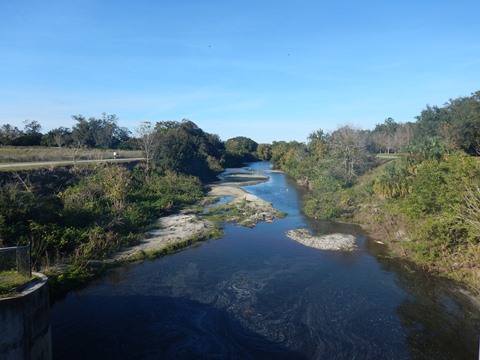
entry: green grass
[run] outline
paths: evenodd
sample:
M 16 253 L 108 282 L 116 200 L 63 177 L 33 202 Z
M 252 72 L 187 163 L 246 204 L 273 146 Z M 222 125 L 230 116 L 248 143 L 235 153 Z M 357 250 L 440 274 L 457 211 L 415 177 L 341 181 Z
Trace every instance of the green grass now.
M 381 159 L 396 159 L 400 158 L 400 154 L 396 153 L 397 154 L 380 153 L 376 155 L 376 158 Z
M 36 146 L 26 147 L 4 146 L 6 147 L 0 147 L 0 163 L 38 162 L 53 161 L 71 161 L 75 158 L 78 160 L 92 160 L 113 159 L 113 152 L 115 151 L 119 154 L 119 158 L 125 159 L 132 158 L 140 158 L 144 156 L 140 150 L 122 150 L 100 149 L 80 149 L 48 147 L 40 147 Z
M 11 294 L 15 292 L 15 289 L 29 282 L 32 279 L 15 271 L 2 271 L 0 274 L 0 296 L 7 294 Z

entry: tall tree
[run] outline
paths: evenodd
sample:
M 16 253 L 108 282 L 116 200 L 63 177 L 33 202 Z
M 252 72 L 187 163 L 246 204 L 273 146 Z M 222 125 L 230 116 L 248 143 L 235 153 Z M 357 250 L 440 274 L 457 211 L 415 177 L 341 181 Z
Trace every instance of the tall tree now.
M 118 119 L 116 115 L 109 115 L 103 112 L 101 118 L 91 117 L 87 120 L 83 115 L 75 115 L 71 117 L 78 123 L 72 127 L 72 137 L 75 143 L 81 145 L 89 147 L 106 148 L 115 148 L 123 141 L 129 140 L 129 131 L 125 128 L 119 127 L 117 123 Z
M 359 172 L 363 172 L 365 166 L 367 162 L 366 143 L 366 133 L 360 130 L 355 129 L 347 125 L 338 129 L 332 133 L 329 139 L 329 144 L 332 154 L 336 155 L 342 161 L 345 180 L 349 181 L 356 177 Z
M 239 136 L 234 138 L 228 139 L 225 143 L 226 154 L 225 157 L 227 166 L 232 167 L 241 166 L 245 162 L 253 161 L 257 160 L 256 155 L 258 144 L 253 140 L 247 137 Z
M 256 155 L 259 159 L 268 161 L 271 159 L 272 155 L 272 147 L 270 144 L 266 144 L 262 143 L 263 144 L 259 144 L 256 151 Z
M 95 145 L 94 135 L 93 134 L 94 130 L 92 127 L 91 122 L 81 115 L 73 115 L 72 117 L 77 123 L 73 126 L 72 131 L 72 137 L 76 145 L 80 145 L 90 147 L 94 147 Z
M 11 145 L 14 140 L 19 137 L 23 135 L 22 131 L 21 131 L 16 127 L 9 124 L 5 124 L 0 126 L 0 144 L 3 145 Z
M 329 136 L 321 128 L 311 133 L 308 137 L 308 149 L 313 156 L 318 160 L 326 154 L 327 150 L 327 145 Z
M 39 122 L 35 120 L 26 120 L 22 123 L 24 123 L 24 129 L 20 136 L 19 136 L 12 141 L 12 145 L 23 146 L 37 146 L 41 144 L 42 135 L 40 131 L 41 131 L 41 126 Z
M 472 155 L 480 155 L 480 90 L 467 97 L 460 97 L 456 99 L 451 99 L 442 107 L 432 106 L 427 106 L 417 118 L 415 129 L 415 141 L 421 143 L 422 139 L 436 137 L 442 139 L 452 147 L 459 148 Z
M 427 137 L 433 137 L 438 136 L 438 130 L 443 122 L 450 120 L 446 115 L 443 109 L 437 106 L 433 106 L 427 105 L 426 109 L 422 110 L 420 115 L 416 117 L 415 141 L 420 140 Z
M 28 135 L 41 133 L 41 129 L 42 127 L 38 121 L 34 120 L 26 120 L 22 123 L 24 123 L 24 133 Z
M 466 152 L 473 155 L 480 155 L 480 91 L 477 92 L 468 97 L 462 97 L 448 102 L 445 107 L 445 112 L 448 114 L 453 135 L 459 146 Z
M 49 131 L 48 133 L 44 135 L 42 142 L 48 146 L 55 146 L 60 147 L 68 145 L 72 142 L 72 133 L 70 129 L 65 127 L 59 127 Z
M 253 140 L 249 138 L 242 136 L 237 136 L 239 137 L 232 138 L 226 141 L 225 145 L 226 151 L 232 154 L 242 155 L 255 152 L 257 149 L 258 144 Z
M 189 175 L 193 175 L 205 179 L 213 179 L 215 175 L 221 168 L 219 161 L 221 153 L 217 147 L 219 138 L 206 133 L 190 120 L 185 119 L 180 122 L 157 122 L 155 129 L 156 134 L 155 138 L 156 144 L 153 159 L 156 165 L 163 171 L 174 171 Z

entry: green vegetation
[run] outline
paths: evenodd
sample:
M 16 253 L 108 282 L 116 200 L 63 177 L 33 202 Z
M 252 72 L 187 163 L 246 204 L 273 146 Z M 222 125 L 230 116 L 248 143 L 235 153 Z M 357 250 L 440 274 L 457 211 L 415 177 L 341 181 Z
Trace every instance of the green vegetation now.
M 249 200 L 243 199 L 240 201 L 233 201 L 210 207 L 203 217 L 215 223 L 230 222 L 238 224 L 242 226 L 252 227 L 262 220 L 273 220 L 273 218 L 281 218 L 286 216 L 286 213 L 269 207 L 265 208 L 261 211 L 258 206 L 252 206 Z
M 100 149 L 82 148 L 78 149 L 72 148 L 45 147 L 35 146 L 5 146 L 0 148 L 0 163 L 38 162 L 59 161 L 92 160 L 112 159 L 114 150 L 108 149 Z M 126 150 L 118 152 L 121 159 L 142 158 L 144 154 L 139 150 Z
M 249 162 L 257 160 L 257 149 L 259 146 L 256 142 L 248 138 L 241 136 L 227 140 L 225 143 L 225 146 L 227 153 L 225 160 L 228 167 L 241 167 L 244 162 Z
M 243 161 L 270 160 L 310 190 L 303 210 L 312 217 L 337 220 L 355 221 L 366 226 L 373 237 L 389 245 L 393 253 L 407 257 L 431 271 L 459 280 L 480 292 L 480 164 L 476 156 L 480 155 L 480 91 L 469 96 L 448 101 L 443 107 L 429 106 L 421 112 L 415 123 L 398 123 L 390 117 L 370 131 L 344 126 L 330 133 L 319 130 L 310 135 L 307 143 L 278 141 L 271 144 L 258 144 L 249 138 L 237 137 L 222 142 L 217 135 L 206 133 L 189 120 L 139 124 L 135 138 L 125 129 L 117 126 L 117 116 L 103 114 L 101 118 L 74 116 L 76 124 L 72 129 L 59 128 L 43 135 L 37 121 L 26 121 L 24 131 L 7 124 L 0 127 L 0 144 L 12 146 L 19 152 L 28 153 L 21 145 L 41 145 L 53 147 L 64 157 L 79 159 L 82 152 L 89 151 L 88 158 L 99 158 L 113 151 L 106 148 L 140 150 L 146 161 L 141 164 L 104 164 L 0 173 L 0 245 L 32 244 L 34 266 L 56 270 L 51 282 L 61 284 L 82 282 L 90 277 L 90 260 L 104 257 L 117 249 L 138 240 L 142 231 L 152 225 L 158 217 L 197 202 L 205 194 L 202 182 L 212 180 L 225 166 L 239 166 Z M 205 216 L 219 219 L 256 216 L 240 205 L 237 209 L 218 208 Z M 175 251 L 180 244 L 156 254 L 145 254 L 145 258 Z M 40 148 L 34 148 L 35 160 L 42 160 Z M 4 161 L 17 161 L 12 154 L 3 157 Z M 12 151 L 10 147 L 0 149 L 0 155 Z
M 230 154 L 218 136 L 206 133 L 189 120 L 141 124 L 137 130 L 137 138 L 129 138 L 129 133 L 118 126 L 116 116 L 103 114 L 102 118 L 85 118 L 80 115 L 74 117 L 77 123 L 72 130 L 61 128 L 42 136 L 40 132 L 41 124 L 29 122 L 24 131 L 19 131 L 7 124 L 0 128 L 0 139 L 5 146 L 0 148 L 0 161 L 7 162 L 32 161 L 74 161 L 73 165 L 66 166 L 0 171 L 0 246 L 31 244 L 33 267 L 49 275 L 50 284 L 53 292 L 61 292 L 89 280 L 93 274 L 101 273 L 110 266 L 97 261 L 109 257 L 112 253 L 141 239 L 143 232 L 152 227 L 158 218 L 195 204 L 204 197 L 206 189 L 201 182 L 214 179 L 216 174 L 221 172 Z M 219 236 L 220 230 L 215 226 L 203 239 L 189 239 L 182 243 L 168 246 L 160 251 L 144 254 L 146 259 L 171 253 L 200 240 Z M 115 150 L 120 158 L 133 157 L 145 157 L 145 162 L 131 162 L 111 163 L 101 162 L 77 164 L 76 160 L 112 159 L 114 149 L 123 149 L 131 147 L 139 150 Z M 54 147 L 42 147 L 25 140 L 28 134 L 35 134 L 36 138 L 48 138 L 55 143 L 41 142 Z M 246 138 L 246 144 L 253 144 L 252 140 Z M 12 146 L 18 144 L 37 146 Z M 256 147 L 247 150 L 254 152 Z
M 379 227 L 389 230 L 384 233 L 396 251 L 400 251 L 428 269 L 467 283 L 478 291 L 480 287 L 479 271 L 480 259 L 480 215 L 478 211 L 480 204 L 480 197 L 477 189 L 480 185 L 480 165 L 477 160 L 460 151 L 456 151 L 439 159 L 433 158 L 416 161 L 407 156 L 382 168 L 374 179 L 373 195 L 368 207 L 358 214 L 358 219 L 368 224 L 374 233 Z M 372 209 L 376 209 L 375 218 L 368 214 Z M 368 199 L 362 199 L 363 204 L 367 204 Z M 402 237 L 398 236 L 399 230 Z
M 69 281 L 73 279 L 81 280 L 88 277 L 87 265 L 90 260 L 104 258 L 114 251 L 139 239 L 142 230 L 153 224 L 158 217 L 194 203 L 203 197 L 205 189 L 197 178 L 169 171 L 162 173 L 151 170 L 147 175 L 141 165 L 131 169 L 116 165 L 101 164 L 80 169 L 74 167 L 51 170 L 46 169 L 18 172 L 8 172 L 2 173 L 0 193 L 0 228 L 3 245 L 10 246 L 31 243 L 33 265 L 47 273 L 57 272 L 58 267 L 62 270 L 57 280 Z
M 223 143 L 217 135 L 208 134 L 202 130 L 192 122 L 188 120 L 184 120 L 181 122 L 158 122 L 155 128 L 155 144 L 152 159 L 155 165 L 163 171 L 168 170 L 175 171 L 198 177 L 203 180 L 213 180 L 218 172 L 223 171 L 222 162 L 222 156 L 225 152 Z
M 305 205 L 304 210 L 307 215 L 318 218 L 336 219 L 342 214 L 349 212 L 352 194 L 352 187 L 357 177 L 372 168 L 375 164 L 374 156 L 366 151 L 367 141 L 366 133 L 348 126 L 344 126 L 331 134 L 325 134 L 322 130 L 310 135 L 308 144 L 293 142 L 289 143 L 283 142 L 274 143 L 272 147 L 272 162 L 287 172 L 310 190 L 310 195 Z
M 467 284 L 476 291 L 480 292 L 480 165 L 476 155 L 480 155 L 480 91 L 468 97 L 451 100 L 443 107 L 427 107 L 417 118 L 417 123 L 398 124 L 390 117 L 372 131 L 364 131 L 345 126 L 327 135 L 320 130 L 310 135 L 308 144 L 279 142 L 272 145 L 272 162 L 309 188 L 309 196 L 304 205 L 304 210 L 308 215 L 320 218 L 357 222 L 367 227 L 372 237 L 389 244 L 393 253 L 413 260 L 428 270 Z
M 5 297 L 10 296 L 15 293 L 17 288 L 26 284 L 32 280 L 28 277 L 18 272 L 14 271 L 2 271 L 0 274 L 0 297 Z

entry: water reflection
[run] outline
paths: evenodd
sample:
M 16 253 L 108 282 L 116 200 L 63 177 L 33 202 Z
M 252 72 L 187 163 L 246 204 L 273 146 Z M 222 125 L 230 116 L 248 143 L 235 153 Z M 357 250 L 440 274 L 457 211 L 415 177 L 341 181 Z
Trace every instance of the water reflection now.
M 379 257 L 379 262 L 384 270 L 394 272 L 397 276 L 397 284 L 406 292 L 407 296 L 403 302 L 399 305 L 396 311 L 402 320 L 402 326 L 409 330 L 407 340 L 413 358 L 418 359 L 475 359 L 478 355 L 477 350 L 480 333 L 480 313 L 477 302 L 462 292 L 462 288 L 457 284 L 445 279 L 440 279 L 429 275 L 413 264 L 393 259 Z

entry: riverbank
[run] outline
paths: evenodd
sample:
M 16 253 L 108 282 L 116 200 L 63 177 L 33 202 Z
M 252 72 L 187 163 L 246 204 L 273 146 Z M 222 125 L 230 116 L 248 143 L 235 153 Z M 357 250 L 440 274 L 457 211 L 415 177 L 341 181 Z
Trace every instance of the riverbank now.
M 431 242 L 428 237 L 422 237 L 421 229 L 425 226 L 420 221 L 415 225 L 401 213 L 395 212 L 384 203 L 379 200 L 369 199 L 357 207 L 351 220 L 361 226 L 368 234 L 370 239 L 385 246 L 390 256 L 406 260 L 414 263 L 428 273 L 458 282 L 462 286 L 466 286 L 476 299 L 480 302 L 480 291 L 479 244 L 465 242 L 456 244 L 455 251 L 451 251 L 448 247 L 444 247 L 439 250 Z M 447 232 L 438 232 L 435 237 L 446 236 Z M 440 255 L 438 251 L 442 251 L 444 255 Z
M 393 193 L 389 195 L 381 186 L 389 169 L 386 165 L 381 165 L 358 177 L 353 184 L 347 187 L 328 187 L 312 189 L 308 187 L 309 181 L 313 183 L 315 178 L 297 178 L 297 184 L 304 186 L 308 194 L 302 210 L 310 217 L 357 224 L 363 228 L 370 239 L 384 246 L 390 257 L 395 257 L 412 262 L 431 274 L 456 281 L 468 287 L 480 299 L 480 249 L 479 234 L 473 226 L 478 219 L 476 212 L 468 209 L 466 199 L 470 199 L 473 205 L 480 200 L 474 193 L 469 193 L 461 183 L 474 180 L 473 175 L 466 173 L 466 169 L 472 171 L 477 168 L 476 162 L 469 157 L 458 155 L 442 162 L 426 162 L 420 174 L 410 174 L 407 182 L 408 186 L 403 193 Z M 429 179 L 437 179 L 438 191 L 432 192 L 432 186 Z M 402 168 L 401 162 L 392 165 Z
M 195 241 L 222 236 L 217 226 L 221 222 L 233 222 L 239 225 L 252 227 L 261 221 L 270 222 L 285 215 L 273 207 L 271 203 L 263 200 L 258 197 L 247 192 L 238 186 L 252 185 L 267 181 L 270 177 L 257 174 L 231 174 L 223 179 L 222 184 L 212 184 L 206 198 L 203 203 L 217 202 L 220 197 L 232 197 L 233 199 L 223 204 L 211 206 L 206 213 L 203 206 L 199 210 L 186 209 L 182 212 L 158 219 L 156 226 L 157 228 L 146 233 L 144 238 L 135 245 L 122 250 L 114 254 L 107 262 L 119 262 L 139 259 L 162 254 L 169 248 L 176 250 L 190 245 Z
M 194 214 L 187 214 L 181 213 L 159 218 L 156 224 L 158 228 L 147 232 L 144 238 L 135 245 L 129 247 L 114 254 L 107 262 L 116 261 L 136 260 L 142 257 L 148 257 L 160 252 L 168 247 L 176 249 L 178 244 L 184 243 L 186 247 L 194 240 L 200 240 L 210 238 L 210 234 L 214 228 L 214 223 L 203 219 Z

